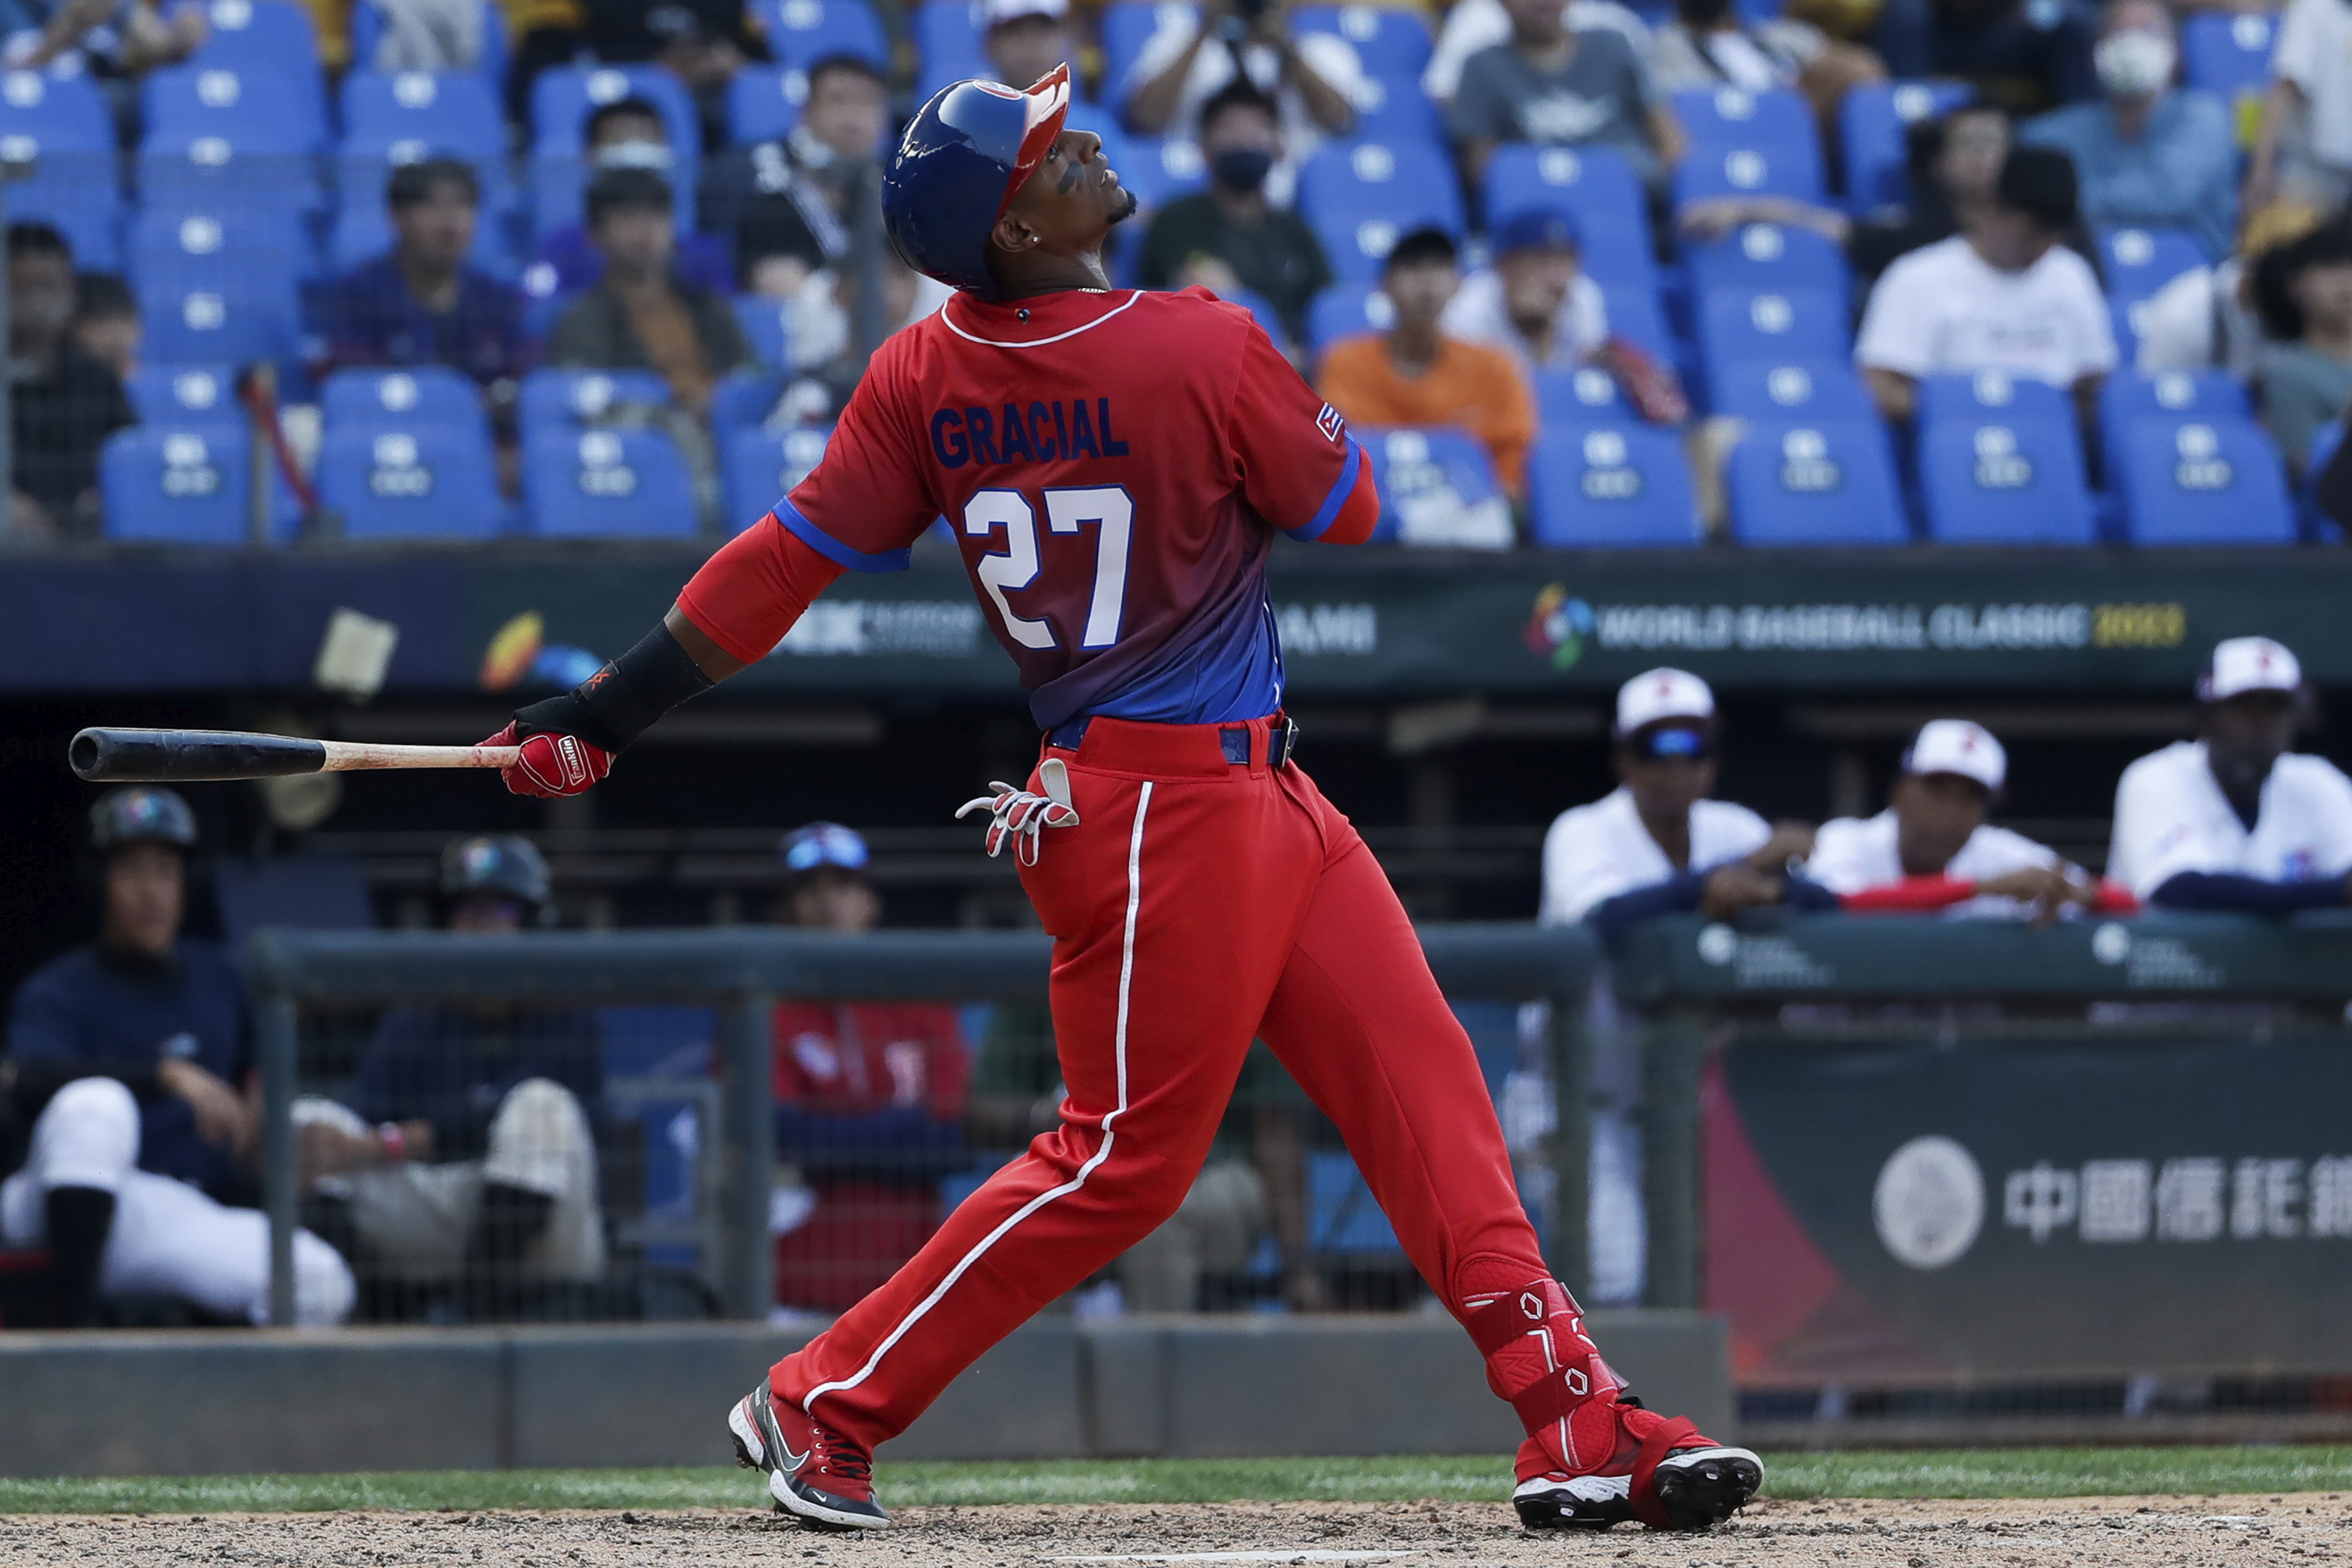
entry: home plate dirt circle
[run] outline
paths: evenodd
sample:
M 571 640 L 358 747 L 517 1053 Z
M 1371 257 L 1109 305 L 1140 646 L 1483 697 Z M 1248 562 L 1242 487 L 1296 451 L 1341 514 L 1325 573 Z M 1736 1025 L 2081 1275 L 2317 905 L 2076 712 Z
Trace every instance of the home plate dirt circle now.
M 1761 1501 L 1710 1534 L 1677 1537 L 1623 1528 L 1595 1534 L 1533 1535 L 1518 1531 L 1502 1504 L 1426 1503 L 1020 1506 L 908 1508 L 885 1532 L 819 1535 L 752 1510 L 664 1512 L 346 1512 L 266 1515 L 0 1516 L 0 1564 L 203 1564 L 217 1568 L 383 1568 L 411 1563 L 434 1568 L 709 1568 L 715 1564 L 843 1564 L 849 1568 L 1026 1568 L 1033 1564 L 1494 1564 L 1592 1563 L 1598 1568 L 1953 1568 L 1981 1563 L 1991 1568 L 2256 1568 L 2352 1562 L 2352 1502 L 2343 1494 L 1977 1501 Z

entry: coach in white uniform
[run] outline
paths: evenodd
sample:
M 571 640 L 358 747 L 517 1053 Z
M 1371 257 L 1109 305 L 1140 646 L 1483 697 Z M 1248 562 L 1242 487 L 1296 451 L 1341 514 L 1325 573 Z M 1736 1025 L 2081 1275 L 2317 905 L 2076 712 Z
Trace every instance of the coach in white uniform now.
M 2095 897 L 2096 885 L 2046 846 L 1986 821 L 1988 811 L 2005 785 L 2006 751 L 1990 732 L 1970 721 L 1940 718 L 1923 726 L 1906 753 L 1886 809 L 1870 817 L 1836 818 L 1821 826 L 1805 874 L 1860 911 L 1941 910 L 1950 915 L 2023 918 L 2050 915 Z
M 2287 751 L 2305 708 L 2300 664 L 2286 647 L 2266 637 L 2247 637 L 2221 641 L 2200 683 L 2199 739 L 2172 744 L 2135 762 L 2124 772 L 2117 792 L 2108 874 L 2148 904 L 2177 909 L 2232 910 L 2269 914 L 2347 903 L 2347 872 L 2352 869 L 2352 780 L 2326 759 Z

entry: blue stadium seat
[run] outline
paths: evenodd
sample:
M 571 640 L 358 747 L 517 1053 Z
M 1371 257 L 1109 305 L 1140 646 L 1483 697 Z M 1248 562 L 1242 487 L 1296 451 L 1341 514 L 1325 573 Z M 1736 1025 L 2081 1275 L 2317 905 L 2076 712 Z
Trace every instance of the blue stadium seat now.
M 596 419 L 619 404 L 665 405 L 673 401 L 668 385 L 658 374 L 650 372 L 567 369 L 539 369 L 525 374 L 520 395 L 520 421 L 526 431 L 540 426 L 572 431 L 583 421 Z
M 1181 0 L 1118 0 L 1102 9 L 1099 36 L 1106 63 L 1105 83 L 1108 93 L 1114 98 L 1123 95 L 1133 66 L 1166 14 L 1169 17 L 1196 15 L 1196 8 Z
M 2072 418 L 2040 420 L 2021 399 L 2011 417 L 1997 412 L 1944 417 L 1920 425 L 1917 467 L 1927 535 L 1944 543 L 2088 545 L 2096 541 L 2096 523 Z
M 1765 146 L 1801 146 L 1817 143 L 1818 136 L 1812 111 L 1801 95 L 1783 88 L 1756 92 L 1727 85 L 1678 91 L 1672 95 L 1672 109 L 1690 140 L 1694 153 Z
M 71 151 L 112 151 L 117 146 L 113 121 L 105 99 L 92 79 L 85 74 L 61 75 L 18 69 L 0 72 L 0 138 L 21 136 L 31 138 L 33 145 L 11 147 L 11 154 Z
M 100 460 L 106 537 L 116 540 L 228 546 L 244 545 L 249 537 L 250 437 L 241 424 L 142 426 L 116 432 L 104 443 Z
M 478 164 L 503 159 L 507 151 L 507 135 L 495 89 L 480 77 L 470 73 L 383 72 L 354 70 L 344 79 L 340 97 L 345 132 L 340 148 L 343 154 L 381 153 L 396 163 L 445 153 Z
M 1287 330 L 1270 301 L 1253 290 L 1243 289 L 1223 297 L 1226 302 L 1238 305 L 1248 310 L 1259 326 L 1277 347 L 1287 345 L 1290 340 Z
M 2125 437 L 2141 420 L 2222 422 L 2252 419 L 2254 414 L 2245 384 L 2225 371 L 2168 372 L 2148 376 L 2124 371 L 2107 377 L 2100 388 L 2098 405 L 2101 444 L 2105 456 L 2110 486 L 2120 470 Z
M 2142 545 L 2294 543 L 2298 535 L 2279 453 L 2266 434 L 2249 419 L 2145 418 L 2134 422 L 2120 440 L 2121 461 L 2115 479 L 2130 538 Z
M 132 279 L 142 290 L 182 292 L 209 290 L 241 300 L 290 293 L 296 279 L 314 275 L 318 268 L 296 215 L 222 204 L 206 210 L 147 210 L 135 223 L 131 249 Z
M 1859 215 L 1885 205 L 1907 204 L 1911 197 L 1907 172 L 1907 132 L 1912 123 L 1938 117 L 1973 98 L 1973 89 L 1966 83 L 1908 80 L 1857 84 L 1850 88 L 1842 102 L 1839 115 L 1849 206 Z
M 0 73 L 0 149 L 12 163 L 31 163 L 30 175 L 7 188 L 8 216 L 47 222 L 66 235 L 79 268 L 120 268 L 121 205 L 114 128 L 104 98 L 89 78 L 18 70 Z
M 754 9 L 779 61 L 802 69 L 830 55 L 848 54 L 866 59 L 886 74 L 892 68 L 888 43 L 880 21 L 866 0 L 761 0 Z
M 1535 372 L 1531 379 L 1539 416 L 1544 426 L 1626 421 L 1633 416 L 1612 374 L 1596 364 L 1544 368 Z
M 1813 230 L 1773 224 L 1749 224 L 1709 245 L 1685 247 L 1691 288 L 1696 295 L 1721 289 L 1739 289 L 1751 291 L 1814 289 L 1828 289 L 1843 302 L 1851 302 L 1851 278 L 1844 254 L 1839 246 Z
M 1312 1153 L 1308 1157 L 1309 1248 L 1318 1253 L 1346 1254 L 1393 1254 L 1402 1251 L 1391 1225 L 1370 1193 L 1352 1158 L 1343 1152 Z
M 1698 343 L 1710 380 L 1730 365 L 1742 361 L 1847 361 L 1850 355 L 1846 312 L 1834 295 L 1822 289 L 1757 291 L 1725 289 L 1701 296 L 1697 314 Z
M 1318 295 L 1308 310 L 1308 349 L 1318 354 L 1337 339 L 1370 331 L 1385 331 L 1394 323 L 1393 306 L 1374 285 L 1338 283 Z
M 159 364 L 225 363 L 241 366 L 266 360 L 290 366 L 297 344 L 296 302 L 290 292 L 266 298 L 249 298 L 205 289 L 185 291 L 142 287 L 138 292 L 143 326 L 142 353 Z
M 1752 359 L 1722 366 L 1715 373 L 1710 413 L 1745 419 L 1784 422 L 1839 419 L 1875 420 L 1879 416 L 1860 376 L 1846 361 L 1832 360 L 1764 361 Z
M 790 303 L 767 297 L 743 294 L 732 301 L 737 320 L 754 353 L 756 363 L 762 367 L 787 369 L 792 367 L 789 333 Z
M 1607 217 L 1594 217 L 1578 222 L 1580 237 L 1580 259 L 1581 270 L 1607 289 L 1633 289 L 1654 295 L 1659 286 L 1659 271 L 1646 228 Z M 1498 220 L 1507 214 L 1489 216 L 1490 228 Z
M 1621 155 L 1602 148 L 1540 147 L 1520 143 L 1498 145 L 1489 160 L 1484 177 L 1484 211 L 1491 216 L 1528 208 L 1557 208 L 1568 211 L 1585 226 L 1604 220 L 1648 235 L 1646 196 L 1630 164 Z
M 1675 361 L 1675 339 L 1655 293 L 1645 289 L 1602 286 L 1607 322 L 1611 336 L 1624 338 L 1669 365 Z
M 322 416 L 327 430 L 366 425 L 391 426 L 407 429 L 445 426 L 478 433 L 487 439 L 490 429 L 481 391 L 472 380 L 454 369 L 440 365 L 425 365 L 402 369 L 346 369 L 328 375 L 321 391 Z
M 2197 237 L 2185 230 L 2126 226 L 2099 230 L 2097 239 L 2107 293 L 2111 300 L 2137 300 L 2148 298 L 2182 273 L 2208 265 L 2210 259 Z
M 667 434 L 655 430 L 569 429 L 554 425 L 525 426 L 523 439 L 523 490 L 534 531 L 542 537 L 692 537 L 698 526 L 693 483 L 677 447 Z
M 1081 125 L 1104 135 L 1107 153 L 1123 183 L 1148 212 L 1177 197 L 1193 193 L 1206 184 L 1206 166 L 1196 143 L 1182 136 L 1158 138 L 1116 135 L 1116 129 L 1098 122 Z
M 595 108 L 630 97 L 645 99 L 660 109 L 677 164 L 672 173 L 679 189 L 692 188 L 691 171 L 700 150 L 699 121 L 690 95 L 676 77 L 656 65 L 573 66 L 543 69 L 533 83 L 530 105 L 531 158 L 577 157 L 583 148 L 585 121 Z
M 324 73 L 309 9 L 295 0 L 212 0 L 205 7 L 210 30 L 205 43 L 189 58 L 188 65 L 198 69 L 221 68 L 246 75 L 267 76 L 286 85 L 301 103 L 316 142 L 323 146 L 328 134 Z
M 498 535 L 504 510 L 497 488 L 495 461 L 487 431 L 447 423 L 385 424 L 381 419 L 328 426 L 316 470 L 320 505 L 340 516 L 346 539 L 440 538 L 486 540 Z
M 1349 99 L 1356 114 L 1350 135 L 1358 139 L 1387 144 L 1430 142 L 1444 143 L 1443 121 L 1436 105 L 1423 93 L 1415 79 L 1391 79 L 1369 74 L 1360 77 Z
M 1549 426 L 1529 461 L 1529 501 L 1533 536 L 1538 543 L 1570 548 L 1605 548 L 1696 545 L 1703 542 L 1686 458 L 1676 433 L 1634 423 Z
M 831 432 L 828 426 L 814 426 L 771 431 L 755 426 L 737 430 L 722 437 L 722 479 L 729 530 L 739 532 L 761 518 L 806 478 L 824 455 Z
M 2035 379 L 2015 377 L 2002 372 L 1988 371 L 1969 374 L 1948 374 L 1925 377 L 1918 382 L 1917 420 L 1922 427 L 1950 421 L 2020 425 L 2055 422 L 2071 430 L 2075 423 L 2074 401 L 2069 391 Z
M 789 381 L 784 374 L 762 369 L 738 369 L 722 377 L 713 391 L 710 421 L 722 444 L 727 437 L 738 430 L 763 424 L 774 410 Z
M 201 210 L 228 203 L 256 210 L 266 208 L 308 216 L 324 209 L 325 194 L 317 177 L 318 163 L 307 151 L 248 150 L 224 137 L 200 137 L 183 147 L 143 146 L 137 156 L 137 183 L 142 211 Z
M 1507 549 L 1514 542 L 1510 503 L 1500 488 L 1486 448 L 1465 431 L 1454 428 L 1362 428 L 1355 432 L 1371 465 L 1382 513 L 1371 537 L 1377 541 L 1440 547 Z
M 1428 25 L 1417 10 L 1388 5 L 1318 4 L 1300 5 L 1292 11 L 1289 18 L 1294 37 L 1318 32 L 1336 35 L 1353 47 L 1365 74 L 1394 86 L 1411 88 L 1418 97 L 1418 83 L 1433 48 Z
M 1696 147 L 1675 169 L 1673 181 L 1673 198 L 1676 208 L 1694 201 L 1722 197 L 1776 196 L 1815 204 L 1823 201 L 1822 163 L 1817 142 Z
M 2341 544 L 2345 537 L 2343 526 L 2320 510 L 2316 493 L 2317 484 L 2342 442 L 2345 428 L 2339 421 L 2321 426 L 2314 435 L 2306 451 L 2303 481 L 2295 495 L 2300 532 L 2308 542 Z
M 199 144 L 218 142 L 236 153 L 310 153 L 323 145 L 326 129 L 319 110 L 295 85 L 257 69 L 188 65 L 152 70 L 142 83 L 143 150 L 185 153 Z
M 1450 163 L 1434 143 L 1356 143 L 1325 148 L 1308 158 L 1299 175 L 1298 211 L 1318 232 L 1336 275 L 1342 280 L 1367 281 L 1380 275 L 1381 262 L 1399 235 L 1429 224 L 1458 235 L 1465 225 Z
M 125 380 L 125 390 L 142 425 L 176 423 L 185 426 L 201 426 L 236 419 L 234 369 L 227 365 L 169 365 L 151 361 L 140 363 Z
M 992 75 L 987 65 L 982 38 L 968 0 L 925 0 L 914 12 L 910 26 L 920 66 L 920 79 L 933 91 L 953 80 Z M 920 95 L 927 100 L 929 91 Z
M 2216 10 L 2191 12 L 2180 27 L 2181 62 L 2187 86 L 2211 92 L 2233 103 L 2262 96 L 2267 88 L 2276 29 L 2276 17 L 2260 13 Z
M 1897 490 L 1893 458 L 1884 426 L 1875 420 L 1829 420 L 1806 424 L 1759 423 L 1753 426 L 1730 456 L 1727 475 L 1732 531 L 1742 542 L 1758 545 L 1895 545 L 1911 541 Z
M 78 270 L 121 271 L 124 265 L 122 228 L 126 214 L 115 181 L 116 156 L 110 153 L 60 153 L 41 154 L 40 172 L 25 183 L 9 186 L 5 195 L 9 221 L 41 221 L 58 230 L 70 246 Z
M 739 69 L 727 87 L 727 121 L 732 143 L 742 146 L 784 138 L 796 124 L 808 92 L 807 72 L 797 67 L 777 68 L 755 65 Z

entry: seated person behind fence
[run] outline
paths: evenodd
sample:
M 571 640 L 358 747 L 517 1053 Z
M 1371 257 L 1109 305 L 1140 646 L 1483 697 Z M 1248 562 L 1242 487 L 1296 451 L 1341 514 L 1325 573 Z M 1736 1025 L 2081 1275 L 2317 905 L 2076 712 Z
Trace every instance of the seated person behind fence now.
M 1442 333 L 1441 318 L 1461 285 L 1455 244 L 1442 229 L 1418 228 L 1399 239 L 1383 264 L 1382 289 L 1395 309 L 1391 329 L 1344 338 L 1326 350 L 1315 388 L 1344 418 L 1356 425 L 1376 426 L 1455 426 L 1468 430 L 1486 448 L 1502 486 L 1516 499 L 1524 494 L 1526 458 L 1538 430 L 1534 401 L 1527 378 L 1507 353 Z
M 645 99 L 627 97 L 599 106 L 590 113 L 583 130 L 586 157 L 592 172 L 610 168 L 646 168 L 669 178 L 675 160 L 667 124 L 659 109 Z M 534 265 L 525 273 L 524 289 L 536 299 L 572 294 L 593 288 L 603 278 L 605 259 L 582 224 L 556 229 L 541 240 Z M 735 283 L 728 243 L 700 233 L 687 233 L 677 237 L 676 271 L 684 281 L 720 293 L 732 293 Z
M 1905 753 L 1885 809 L 1871 818 L 1840 817 L 1821 825 L 1804 874 L 1838 896 L 1849 913 L 1943 911 L 1956 915 L 2048 919 L 2076 907 L 2126 913 L 2137 906 L 2128 894 L 2095 880 L 2046 847 L 1985 820 L 2005 786 L 2006 753 L 1999 741 L 1980 726 L 1966 720 L 1942 719 L 1925 724 Z
M 1237 79 L 1215 94 L 1202 108 L 1200 142 L 1209 177 L 1208 189 L 1167 202 L 1153 217 L 1143 242 L 1139 273 L 1145 288 L 1166 289 L 1200 284 L 1228 299 L 1238 289 L 1254 291 L 1273 307 L 1293 341 L 1306 341 L 1307 306 L 1332 279 L 1330 266 L 1312 229 L 1293 212 L 1273 205 L 1266 194 L 1267 176 L 1283 153 L 1276 106 L 1254 86 Z
M 1685 151 L 1686 140 L 1672 111 L 1658 100 L 1635 47 L 1624 34 L 1611 29 L 1570 30 L 1559 0 L 1504 0 L 1512 26 L 1511 40 L 1474 55 L 1465 63 L 1458 86 L 1446 112 L 1446 128 L 1472 184 L 1481 180 L 1495 146 L 1506 142 L 1604 147 L 1623 156 L 1653 189 L 1663 189 L 1667 174 Z
M 659 174 L 643 168 L 610 168 L 598 173 L 587 188 L 586 205 L 589 231 L 606 261 L 604 279 L 563 313 L 548 340 L 547 362 L 553 366 L 656 371 L 667 382 L 677 404 L 698 419 L 707 415 L 715 384 L 730 371 L 751 362 L 751 352 L 727 299 L 675 276 L 676 244 L 671 188 Z
M 1890 267 L 1872 291 L 1856 342 L 1855 359 L 1884 416 L 1906 422 L 1916 412 L 1919 379 L 1932 374 L 1998 371 L 2072 389 L 2082 421 L 2095 430 L 2097 389 L 2118 359 L 2108 308 L 2090 265 L 2061 242 L 2077 224 L 2076 175 L 2065 154 L 2046 148 L 2018 147 L 2006 155 L 1991 205 L 1973 211 L 1960 235 L 1907 255 Z
M 2255 268 L 2253 293 L 2257 310 L 2273 342 L 2258 358 L 2258 386 L 2262 420 L 2278 444 L 2293 475 L 2302 476 L 2315 435 L 2340 418 L 2352 396 L 2352 226 L 2339 222 L 2314 230 Z
M 76 300 L 69 334 L 77 345 L 126 380 L 140 363 L 144 331 L 135 298 L 122 278 L 111 273 L 84 271 L 76 279 Z
M 479 183 L 471 166 L 457 159 L 440 157 L 394 168 L 384 191 L 395 239 L 392 252 L 329 281 L 313 298 L 322 375 L 335 369 L 446 365 L 474 378 L 498 402 L 509 402 L 527 364 L 520 296 L 513 287 L 471 266 L 467 260 L 480 216 Z
M 1490 231 L 1492 267 L 1470 275 L 1446 306 L 1439 324 L 1447 336 L 1506 352 L 1524 372 L 1576 364 L 1595 353 L 1609 339 L 1606 305 L 1601 288 L 1580 268 L 1580 236 L 1573 218 L 1564 211 L 1532 207 L 1496 217 Z
M 1866 214 L 1853 224 L 1843 239 L 1858 289 L 1873 283 L 1895 259 L 1955 236 L 1993 204 L 2000 175 L 2013 141 L 2007 112 L 1992 104 L 1962 104 L 1939 118 L 1914 122 L 1905 132 L 1907 203 Z M 1823 230 L 1837 237 L 1834 226 Z
M 793 129 L 784 137 L 713 153 L 700 193 L 700 227 L 731 240 L 736 275 L 745 291 L 782 300 L 794 296 L 812 272 L 839 264 L 848 255 L 853 198 L 859 181 L 871 176 L 877 154 L 890 125 L 887 86 L 873 64 L 856 55 L 837 54 L 819 58 L 807 68 L 807 94 Z
M 776 1243 L 778 1301 L 791 1306 L 838 1311 L 855 1303 L 910 1258 L 939 1224 L 939 1179 L 971 1164 L 961 1127 L 971 1080 L 971 1053 L 955 1007 L 940 1002 L 785 1001 L 772 1014 L 772 1066 L 779 1164 L 796 1168 L 803 1183 L 776 1216 L 794 1219 Z M 869 849 L 861 836 L 837 824 L 814 822 L 789 835 L 779 847 L 783 879 L 773 911 L 776 924 L 855 935 L 875 929 L 882 902 L 866 871 Z
M 94 538 L 100 531 L 101 506 L 98 468 L 100 451 L 108 435 L 137 421 L 116 372 L 79 346 L 68 331 L 77 294 L 72 253 L 63 236 L 45 223 L 18 221 L 7 228 L 8 350 L 13 364 L 14 488 L 9 531 L 21 540 Z
M 198 840 L 194 815 L 172 790 L 138 786 L 109 793 L 92 809 L 90 843 L 101 915 L 98 940 L 46 964 L 23 983 L 11 1009 L 0 1087 L 31 1128 L 22 1166 L 0 1184 L 0 1247 L 47 1248 L 67 1325 L 97 1325 L 135 1296 L 167 1296 L 224 1321 L 261 1323 L 268 1312 L 270 1247 L 267 1219 L 247 1204 L 258 1195 L 252 1162 L 257 1136 L 258 1089 L 251 1075 L 241 984 L 228 957 L 215 945 L 184 938 L 187 857 Z M 305 1230 L 295 1237 L 296 1314 L 302 1324 L 332 1324 L 348 1315 L 354 1295 L 351 1270 L 329 1245 Z M 0 1147 L 0 1172 L 16 1156 Z
M 1622 784 L 1601 800 L 1561 813 L 1545 835 L 1541 918 L 1549 924 L 1587 920 L 1612 940 L 1649 916 L 1697 910 L 1722 920 L 1748 908 L 1787 902 L 1805 909 L 1834 906 L 1829 895 L 1787 869 L 1811 851 L 1814 831 L 1800 822 L 1771 825 L 1745 806 L 1708 798 L 1716 782 L 1719 730 L 1712 691 L 1699 677 L 1664 667 L 1635 677 L 1622 687 L 1616 702 L 1614 765 Z
M 352 1240 L 363 1276 L 378 1288 L 378 1310 L 403 1314 L 426 1303 L 396 1292 L 457 1288 L 456 1307 L 476 1321 L 570 1312 L 568 1289 L 599 1281 L 606 1261 L 594 1121 L 603 1115 L 603 1041 L 594 1014 L 582 1009 L 491 1003 L 428 1003 L 388 1008 L 361 1054 L 348 1104 L 307 1095 L 294 1106 L 304 1175 Z M 539 921 L 551 896 L 545 861 L 528 839 L 505 835 L 455 841 L 443 853 L 439 882 L 448 931 L 481 936 L 505 937 Z
M 2198 740 L 2176 742 L 2129 764 L 2118 785 L 2107 874 L 2151 907 L 2272 913 L 2344 906 L 2352 896 L 2352 780 L 2326 758 L 2288 751 L 2295 731 L 2311 716 L 2312 703 L 2294 655 L 2273 639 L 2247 636 L 2220 642 L 2198 684 Z

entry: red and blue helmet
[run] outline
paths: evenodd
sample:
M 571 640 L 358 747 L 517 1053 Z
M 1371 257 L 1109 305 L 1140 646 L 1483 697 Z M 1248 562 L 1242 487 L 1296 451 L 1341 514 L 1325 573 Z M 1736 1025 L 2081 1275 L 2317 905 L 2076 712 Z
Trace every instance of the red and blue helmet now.
M 1024 91 L 992 82 L 971 79 L 953 83 L 932 97 L 907 127 L 884 173 L 881 198 L 885 225 L 896 252 L 915 270 L 959 289 L 992 295 L 995 286 L 984 264 L 989 236 L 1005 209 L 1043 161 L 1064 130 L 1069 105 L 1069 70 L 1065 64 Z

